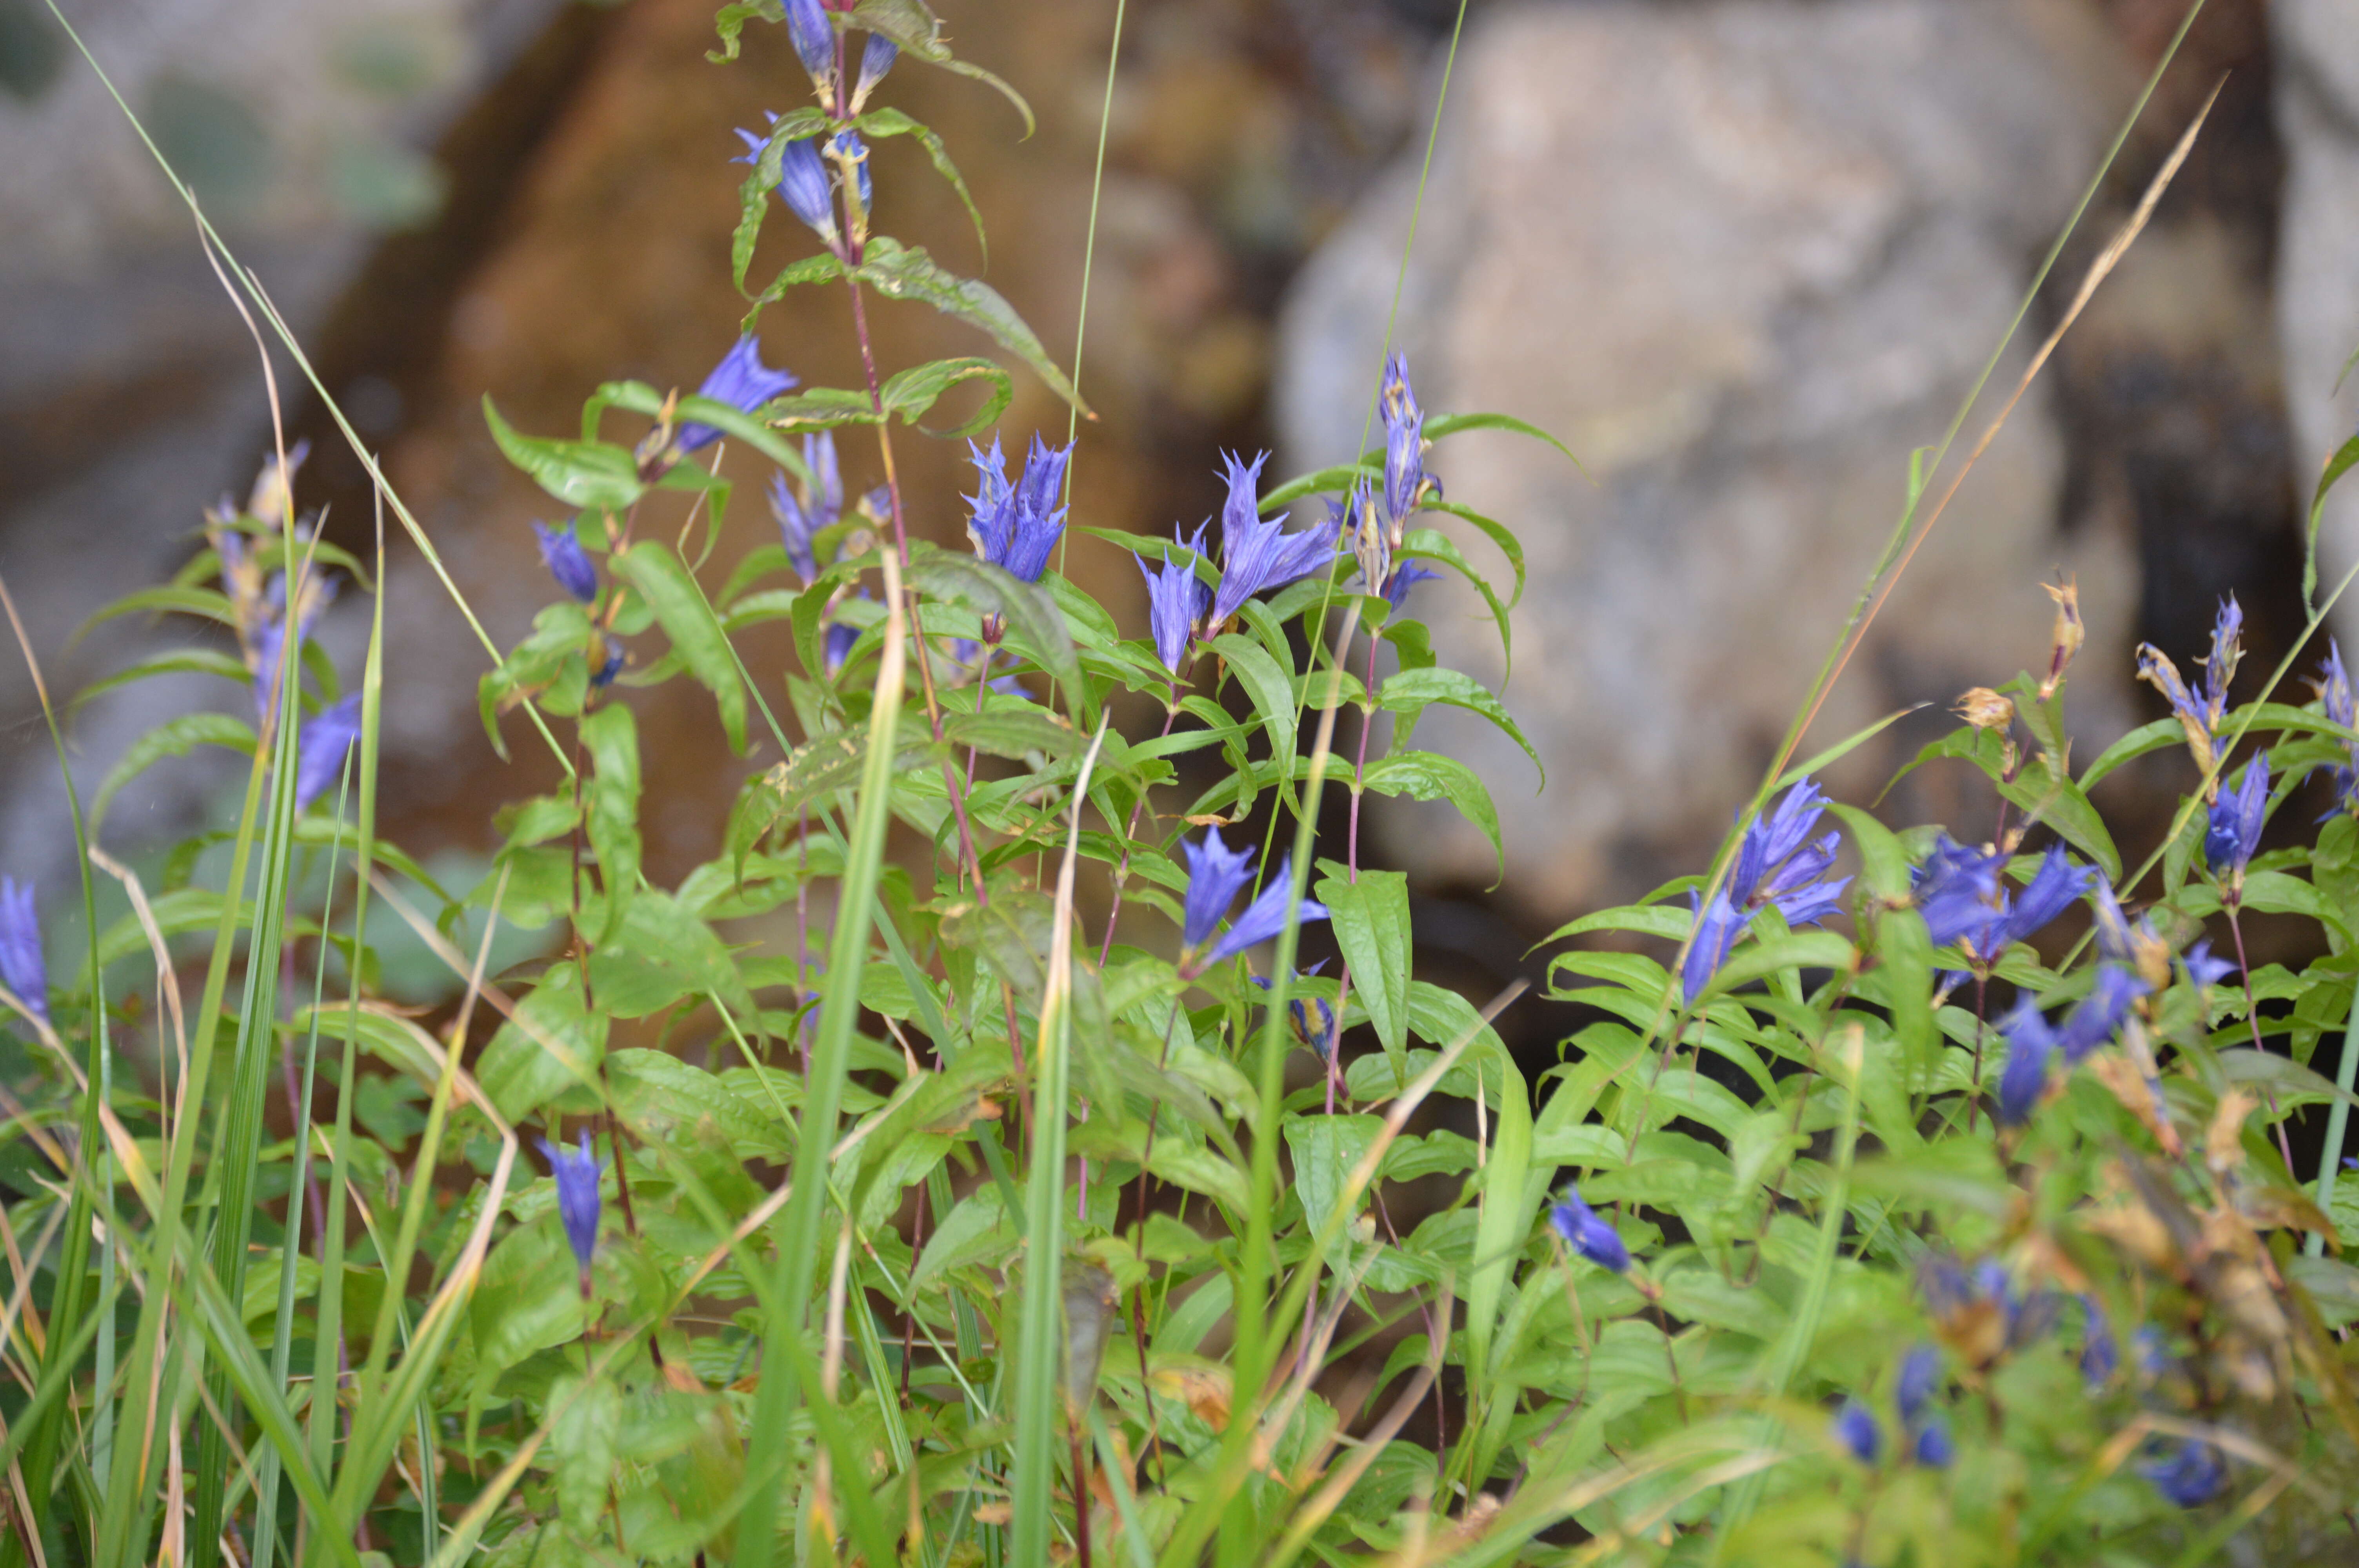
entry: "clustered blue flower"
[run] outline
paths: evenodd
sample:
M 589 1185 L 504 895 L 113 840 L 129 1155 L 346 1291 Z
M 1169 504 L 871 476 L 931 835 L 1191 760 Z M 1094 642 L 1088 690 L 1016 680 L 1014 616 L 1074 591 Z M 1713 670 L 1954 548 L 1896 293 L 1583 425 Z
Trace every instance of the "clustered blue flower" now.
M 1773 904 L 1792 927 L 1815 923 L 1838 911 L 1850 878 L 1828 879 L 1841 838 L 1832 830 L 1813 841 L 1810 836 L 1826 809 L 1826 797 L 1813 782 L 1805 778 L 1789 788 L 1775 807 L 1748 825 L 1725 884 L 1705 903 L 1695 892 L 1690 894 L 1696 923 L 1681 973 L 1684 1000 L 1690 1004 L 1702 993 L 1759 909 Z
M 2100 962 L 2090 992 L 2073 1010 L 2060 1027 L 2051 1028 L 2034 997 L 2025 994 L 2000 1025 L 2010 1047 L 1999 1087 L 1999 1121 L 2006 1126 L 2018 1126 L 2027 1120 L 2046 1089 L 2051 1060 L 2060 1055 L 2067 1073 L 2117 1034 L 2136 1000 L 2149 989 L 2136 972 L 2122 963 Z
M 769 490 L 770 507 L 780 530 L 782 546 L 791 566 L 806 585 L 816 580 L 821 568 L 816 557 L 816 535 L 840 520 L 844 500 L 836 449 L 832 431 L 804 436 L 800 451 L 812 481 L 804 494 L 789 487 L 784 473 L 774 474 Z
M 2223 792 L 2209 810 L 2204 846 L 2206 861 L 2215 876 L 2234 889 L 2239 887 L 2247 866 L 2257 847 L 2265 819 L 2270 784 L 2267 757 L 2257 755 L 2248 762 L 2235 788 Z
M 1258 478 L 1268 454 L 1264 452 L 1246 464 L 1233 453 L 1223 455 L 1227 492 L 1222 514 L 1222 572 L 1206 627 L 1214 629 L 1227 622 L 1255 594 L 1283 587 L 1331 566 L 1336 555 L 1339 523 L 1332 515 L 1323 524 L 1290 535 L 1282 528 L 1288 514 L 1262 519 L 1257 500 Z
M 996 436 L 988 453 L 971 441 L 972 460 L 980 477 L 979 492 L 968 499 L 972 510 L 967 531 L 978 557 L 1027 583 L 1038 583 L 1062 533 L 1068 508 L 1058 504 L 1073 445 L 1052 449 L 1035 434 L 1020 477 L 1011 485 L 1006 473 L 1006 461 Z M 986 640 L 996 641 L 996 628 L 986 624 Z
M 1181 842 L 1190 872 L 1183 902 L 1181 972 L 1190 976 L 1272 937 L 1285 928 L 1291 885 L 1291 856 L 1223 934 L 1214 936 L 1220 921 L 1253 880 L 1256 858 L 1250 849 L 1230 850 L 1213 827 L 1199 843 Z M 1307 895 L 1299 903 L 1299 924 L 1327 919 L 1329 911 Z
M 1187 662 L 1190 649 L 1212 604 L 1212 591 L 1197 574 L 1194 563 L 1202 559 L 1206 523 L 1190 535 L 1174 534 L 1179 549 L 1167 554 L 1160 571 L 1148 569 L 1143 557 L 1137 558 L 1149 592 L 1151 631 L 1158 657 L 1169 674 L 1177 676 Z
M 1569 1247 L 1583 1258 L 1614 1273 L 1626 1273 L 1632 1266 L 1631 1256 L 1615 1228 L 1585 1203 L 1576 1189 L 1568 1188 L 1549 1213 L 1551 1226 Z
M 1394 352 L 1387 360 L 1377 404 L 1386 430 L 1383 485 L 1374 490 L 1364 481 L 1355 484 L 1330 520 L 1340 533 L 1348 532 L 1365 590 L 1381 595 L 1397 613 L 1415 584 L 1440 575 L 1426 567 L 1397 558 L 1405 542 L 1408 518 L 1440 492 L 1440 484 L 1424 468 L 1423 411 L 1409 381 L 1404 354 Z
M 2014 943 L 2028 940 L 2091 889 L 2096 879 L 2093 871 L 2073 865 L 2062 846 L 2050 846 L 2019 896 L 2006 891 L 2003 878 L 2008 857 L 2001 850 L 1982 851 L 1953 842 L 1945 835 L 1939 837 L 1924 865 L 1914 873 L 1914 898 L 1936 946 L 1957 946 L 1978 970 L 1987 971 Z

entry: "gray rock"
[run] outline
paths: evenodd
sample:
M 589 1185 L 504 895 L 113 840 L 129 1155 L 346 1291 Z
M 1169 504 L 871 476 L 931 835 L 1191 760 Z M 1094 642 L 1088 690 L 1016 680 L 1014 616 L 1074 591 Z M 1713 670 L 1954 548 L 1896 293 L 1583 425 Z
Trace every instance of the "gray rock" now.
M 2287 162 L 2277 260 L 2277 305 L 2284 358 L 2288 414 L 2294 433 L 2293 481 L 2305 514 L 2322 464 L 2359 425 L 2359 377 L 2341 380 L 2347 360 L 2359 347 L 2359 14 L 2344 0 L 2277 0 L 2272 12 L 2278 129 Z M 2359 486 L 2347 480 L 2330 498 L 2320 539 L 2321 593 L 2328 591 L 2359 560 Z M 2359 602 L 2347 594 L 2333 616 L 2339 633 L 2359 640 Z
M 1428 716 L 1417 742 L 1465 758 L 1485 775 L 1506 823 L 1509 895 L 1546 916 L 1633 890 L 1717 838 L 1772 753 L 1903 505 L 1911 449 L 1938 440 L 2014 316 L 2030 265 L 2093 168 L 2106 104 L 2076 84 L 2059 8 L 1990 0 L 1751 1 L 1693 6 L 1536 5 L 1491 13 L 1462 49 L 1399 308 L 1397 334 L 1428 410 L 1500 410 L 1549 428 L 1582 458 L 1589 481 L 1540 444 L 1485 431 L 1448 439 L 1429 459 L 1453 500 L 1513 526 L 1528 552 L 1531 583 L 1516 615 L 1512 673 L 1472 594 L 1431 584 L 1419 603 L 1445 660 L 1497 687 L 1548 762 L 1546 792 L 1515 747 L 1460 712 Z M 2037 385 L 1924 546 L 1803 746 L 1807 755 L 1908 701 L 1942 701 L 2046 661 L 2050 608 L 2039 582 L 2077 572 L 2094 646 L 2126 648 L 2136 573 L 2125 540 L 2103 530 L 2059 531 L 2060 437 Z M 1414 154 L 1305 270 L 1283 314 L 1277 404 L 1289 470 L 1337 460 L 1360 447 L 1417 176 Z M 1491 851 L 1440 808 L 1405 806 L 1376 819 L 1388 854 L 1427 878 L 1491 881 Z M 2126 724 L 2121 663 L 2090 657 L 2076 670 L 2073 719 L 2088 746 Z M 1894 761 L 1890 742 L 1857 752 L 1832 782 L 1872 791 Z M 2011 391 L 2033 345 L 2018 341 L 1998 362 L 1984 411 Z M 1438 519 L 1473 559 L 1497 567 L 1498 554 L 1454 520 Z M 1966 425 L 1954 463 L 1981 431 L 1987 411 Z

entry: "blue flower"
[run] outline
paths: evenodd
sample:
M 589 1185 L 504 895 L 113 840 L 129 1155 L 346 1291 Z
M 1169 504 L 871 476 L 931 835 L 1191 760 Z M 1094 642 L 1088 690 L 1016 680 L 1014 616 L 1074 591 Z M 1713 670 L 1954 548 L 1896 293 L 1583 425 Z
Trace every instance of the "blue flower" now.
M 2118 1349 L 2110 1329 L 2109 1320 L 2097 1298 L 2084 1293 L 2081 1298 L 2086 1318 L 2085 1343 L 2080 1359 L 2080 1368 L 2085 1381 L 2092 1389 L 2099 1388 L 2110 1382 L 2119 1368 Z
M 1413 561 L 1406 561 L 1396 566 L 1386 581 L 1383 596 L 1396 614 L 1402 609 L 1411 589 L 1421 580 L 1440 580 L 1442 573 Z
M 2234 791 L 2223 792 L 2210 810 L 2204 847 L 2207 864 L 2223 880 L 2240 881 L 2256 848 L 2264 823 L 2270 782 L 2266 756 L 2256 756 L 2248 762 Z
M 1872 1465 L 1875 1462 L 1880 1446 L 1880 1429 L 1872 1413 L 1857 1400 L 1847 1400 L 1833 1418 L 1832 1430 L 1835 1436 L 1861 1464 Z
M 1941 1384 L 1941 1361 L 1939 1350 L 1930 1344 L 1919 1344 L 1909 1350 L 1904 1357 L 1896 1388 L 1896 1404 L 1904 1422 L 1914 1424 Z
M 625 654 L 622 646 L 610 640 L 601 638 L 605 656 L 600 667 L 592 673 L 590 684 L 593 689 L 602 689 L 611 685 L 624 665 Z
M 967 499 L 972 509 L 967 531 L 978 557 L 1027 582 L 1038 583 L 1062 533 L 1067 510 L 1056 504 L 1073 447 L 1049 448 L 1035 434 L 1019 480 L 1012 487 L 1006 477 L 1006 460 L 996 436 L 988 454 L 970 440 L 971 459 L 980 476 L 979 493 Z
M 818 234 L 832 250 L 842 250 L 842 237 L 835 215 L 831 176 L 814 138 L 799 138 L 787 143 L 781 149 L 777 194 L 798 219 Z
M 1995 946 L 1985 956 L 1993 961 L 2011 944 L 2027 940 L 2088 892 L 2097 880 L 2093 869 L 2073 866 L 2061 845 L 2050 847 L 2020 894 L 2013 896 L 2012 904 L 1995 934 Z
M 1323 1060 L 1331 1058 L 1338 1032 L 1335 1010 L 1326 1000 L 1290 986 L 1288 999 L 1289 1030 L 1298 1044 L 1309 1047 Z M 1324 959 L 1296 974 L 1297 985 L 1303 979 L 1319 974 L 1325 965 Z M 1253 984 L 1265 990 L 1272 989 L 1272 982 L 1267 978 L 1254 976 Z
M 1167 554 L 1160 571 L 1148 569 L 1144 557 L 1136 557 L 1148 587 L 1152 633 L 1158 657 L 1168 671 L 1176 676 L 1186 663 L 1190 644 L 1211 602 L 1211 591 L 1195 574 L 1193 562 L 1175 553 Z M 1178 537 L 1180 546 L 1198 559 L 1201 557 L 1205 525 L 1201 525 L 1192 535 Z
M 1955 1446 L 1946 1417 L 1935 1411 L 1917 1432 L 1913 1452 L 1914 1462 L 1920 1466 L 1931 1469 L 1947 1469 L 1955 1460 Z
M 759 344 L 752 336 L 742 336 L 697 388 L 697 395 L 749 413 L 796 384 L 799 379 L 788 371 L 768 369 L 761 363 Z M 679 453 L 694 451 L 719 438 L 721 432 L 711 427 L 689 421 L 679 426 L 675 440 Z
M 2009 1051 L 1999 1086 L 1998 1120 L 2005 1127 L 2023 1124 L 2038 1103 L 2046 1085 L 2049 1062 L 2057 1049 L 2057 1040 L 2034 1000 L 2027 994 L 2018 1000 L 2012 1012 L 2002 1022 L 2001 1028 L 2008 1040 Z
M 866 37 L 851 105 L 851 113 L 857 114 L 869 93 L 886 74 L 897 58 L 898 47 L 891 38 L 876 32 Z
M 29 1011 L 46 1023 L 49 1018 L 46 968 L 38 914 L 35 884 L 29 881 L 20 883 L 12 877 L 0 876 L 0 979 Z
M 1198 968 L 1211 966 L 1278 935 L 1288 925 L 1288 908 L 1291 893 L 1291 855 L 1282 864 L 1277 876 L 1268 882 L 1202 957 Z M 1326 919 L 1329 913 L 1325 906 L 1306 896 L 1299 902 L 1298 925 Z
M 1925 863 L 1913 873 L 1913 896 L 1936 946 L 1949 946 L 1972 934 L 1982 933 L 2004 909 L 2000 893 L 2000 874 L 2007 858 L 2001 852 L 1984 853 L 1953 842 L 1945 834 L 1939 837 Z
M 358 692 L 346 696 L 304 722 L 299 734 L 295 777 L 295 810 L 299 815 L 340 778 L 347 753 L 359 738 L 362 697 Z
M 1693 1003 L 1725 960 L 1735 941 L 1750 923 L 1751 912 L 1735 910 L 1725 890 L 1714 893 L 1709 904 L 1701 904 L 1694 891 L 1689 895 L 1695 916 L 1692 935 L 1682 968 L 1683 999 L 1689 1005 Z
M 1408 382 L 1405 355 L 1397 351 L 1388 358 L 1380 395 L 1380 409 L 1386 427 L 1385 500 L 1391 545 L 1397 549 L 1407 518 L 1421 504 L 1430 481 L 1423 467 L 1422 410 Z
M 561 589 L 584 604 L 595 601 L 599 589 L 597 570 L 571 524 L 553 528 L 536 520 L 532 524 L 538 539 L 541 559 Z
M 1824 880 L 1835 859 L 1840 834 L 1831 832 L 1812 841 L 1810 835 L 1825 812 L 1825 795 L 1807 778 L 1789 788 L 1776 806 L 1746 827 L 1724 889 L 1704 905 L 1691 892 L 1690 906 L 1696 913 L 1695 932 L 1682 972 L 1684 997 L 1691 1003 L 1723 963 L 1756 909 L 1774 904 L 1790 926 L 1813 924 L 1838 911 L 1850 878 Z
M 1332 514 L 1324 524 L 1289 535 L 1283 530 L 1285 513 L 1266 520 L 1260 517 L 1256 495 L 1259 473 L 1269 454 L 1262 452 L 1248 465 L 1233 454 L 1223 454 L 1228 492 L 1222 515 L 1222 575 L 1208 624 L 1216 627 L 1228 622 L 1247 600 L 1264 590 L 1281 587 L 1330 567 L 1335 557 L 1341 526 L 1340 514 Z
M 2167 1499 L 2181 1509 L 2193 1509 L 2213 1498 L 2227 1480 L 2226 1465 L 2217 1447 L 2196 1439 L 2183 1439 L 2169 1457 L 2142 1465 L 2140 1470 Z
M 861 629 L 855 625 L 832 621 L 826 627 L 823 635 L 822 655 L 825 673 L 831 678 L 839 674 L 859 638 Z
M 1200 844 L 1183 841 L 1181 847 L 1189 863 L 1190 878 L 1183 903 L 1182 949 L 1190 952 L 1206 945 L 1235 899 L 1252 881 L 1253 855 L 1249 849 L 1229 850 L 1216 827 L 1212 827 Z
M 1631 1267 L 1630 1254 L 1616 1230 L 1584 1202 L 1577 1191 L 1568 1187 L 1561 1201 L 1550 1207 L 1549 1224 L 1577 1254 L 1614 1272 L 1625 1274 Z
M 2076 1065 L 2091 1053 L 2110 1041 L 2120 1029 L 2134 1001 L 2149 989 L 2131 968 L 2114 963 L 2099 964 L 2091 992 L 2076 1007 L 2055 1033 L 2054 1042 L 2068 1069 Z
M 2182 957 L 2190 981 L 2201 989 L 2219 982 L 2236 968 L 2236 965 L 2212 955 L 2209 939 L 2203 939 L 2192 944 Z
M 807 585 L 816 579 L 819 570 L 814 544 L 816 535 L 839 520 L 843 501 L 836 449 L 831 431 L 804 436 L 801 453 L 811 478 L 808 495 L 799 496 L 788 483 L 783 472 L 773 475 L 769 492 L 770 507 L 780 529 L 782 544 L 790 564 Z
M 823 92 L 834 68 L 836 35 L 821 0 L 784 0 L 785 18 L 793 47 L 803 66 Z
M 276 689 L 288 619 L 284 574 L 272 579 L 265 600 L 272 613 L 253 629 L 250 641 L 257 715 L 266 721 L 276 711 L 280 693 Z M 298 648 L 322 610 L 335 598 L 335 580 L 308 576 L 298 591 L 293 616 Z
M 2330 648 L 2314 683 L 2326 719 L 2348 730 L 2359 727 L 2359 709 L 2355 709 L 2353 688 L 2340 655 L 2338 642 L 2330 638 Z M 2342 741 L 2347 763 L 2332 771 L 2331 779 L 2334 794 L 2334 806 L 2321 820 L 2344 811 L 2359 812 L 2359 741 Z
M 585 1292 L 597 1238 L 601 1207 L 600 1181 L 604 1163 L 593 1153 L 591 1132 L 586 1127 L 580 1131 L 578 1152 L 539 1138 L 539 1146 L 549 1162 L 557 1188 L 559 1214 L 566 1238 L 577 1259 Z

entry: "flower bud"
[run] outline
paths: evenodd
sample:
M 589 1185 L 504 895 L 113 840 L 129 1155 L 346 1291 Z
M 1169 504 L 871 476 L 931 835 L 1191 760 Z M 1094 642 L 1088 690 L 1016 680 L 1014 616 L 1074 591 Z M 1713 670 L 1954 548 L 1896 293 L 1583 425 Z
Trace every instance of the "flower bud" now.
M 2005 730 L 2014 722 L 2016 712 L 2012 699 L 1990 688 L 1978 687 L 1962 693 L 1953 711 L 1969 725 L 1979 730 Z

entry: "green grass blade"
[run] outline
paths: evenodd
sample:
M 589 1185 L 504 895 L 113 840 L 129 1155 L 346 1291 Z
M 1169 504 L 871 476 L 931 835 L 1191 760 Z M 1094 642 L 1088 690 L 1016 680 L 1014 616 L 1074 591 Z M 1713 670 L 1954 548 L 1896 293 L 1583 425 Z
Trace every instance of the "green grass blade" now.
M 766 1315 L 766 1339 L 772 1347 L 799 1344 L 820 1258 L 828 1254 L 822 1227 L 829 1166 L 859 1006 L 858 989 L 875 914 L 894 775 L 895 737 L 906 681 L 906 602 L 896 553 L 882 551 L 887 620 L 865 744 L 866 754 L 835 915 L 818 1031 L 790 1175 L 792 1192 L 783 1218 L 772 1299 Z M 740 1519 L 733 1560 L 738 1568 L 766 1568 L 771 1560 L 779 1491 L 787 1455 L 787 1421 L 804 1393 L 793 1356 L 777 1356 L 765 1362 L 747 1451 L 748 1502 Z

